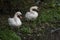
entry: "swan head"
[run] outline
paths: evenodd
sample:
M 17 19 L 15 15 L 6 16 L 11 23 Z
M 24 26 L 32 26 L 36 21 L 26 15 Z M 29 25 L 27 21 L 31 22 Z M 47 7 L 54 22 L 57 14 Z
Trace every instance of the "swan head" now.
M 33 9 L 38 10 L 38 6 L 32 6 L 30 9 L 31 12 Z
M 14 14 L 18 16 L 16 17 L 22 18 L 22 15 L 21 17 L 22 13 L 21 12 L 17 12 Z
M 16 15 L 22 15 L 22 13 L 20 12 L 16 12 Z

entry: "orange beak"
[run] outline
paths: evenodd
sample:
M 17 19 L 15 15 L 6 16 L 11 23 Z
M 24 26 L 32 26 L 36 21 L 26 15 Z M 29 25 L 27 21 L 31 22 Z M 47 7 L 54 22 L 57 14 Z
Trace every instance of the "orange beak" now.
M 22 18 L 23 17 L 18 15 L 18 17 L 22 19 Z
M 22 19 L 22 16 L 19 17 Z

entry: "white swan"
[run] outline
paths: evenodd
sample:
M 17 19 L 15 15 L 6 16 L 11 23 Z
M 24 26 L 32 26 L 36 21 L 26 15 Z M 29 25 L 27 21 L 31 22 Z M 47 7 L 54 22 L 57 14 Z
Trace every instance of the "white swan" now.
M 37 6 L 33 6 L 30 8 L 30 12 L 28 12 L 25 14 L 25 18 L 29 20 L 34 20 L 38 17 L 38 13 L 32 9 L 38 10 L 37 9 L 39 8 Z
M 21 12 L 16 12 L 13 18 L 8 18 L 8 22 L 10 26 L 17 27 L 19 28 L 22 24 L 21 20 L 18 18 L 19 14 L 21 18 L 22 13 L 21 15 Z

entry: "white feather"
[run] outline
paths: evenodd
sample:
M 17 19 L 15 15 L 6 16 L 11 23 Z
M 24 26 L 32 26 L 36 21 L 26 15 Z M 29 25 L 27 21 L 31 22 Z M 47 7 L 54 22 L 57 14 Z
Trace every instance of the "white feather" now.
M 21 20 L 16 16 L 20 14 L 18 13 L 22 14 L 19 12 L 17 12 L 14 16 L 13 18 L 8 18 L 8 22 L 10 26 L 17 27 L 18 26 L 19 28 L 22 24 Z
M 34 20 L 38 17 L 38 13 L 35 11 L 33 11 L 33 9 L 37 9 L 39 7 L 36 6 L 34 6 L 30 8 L 30 12 L 27 12 L 25 15 L 26 19 L 30 20 Z

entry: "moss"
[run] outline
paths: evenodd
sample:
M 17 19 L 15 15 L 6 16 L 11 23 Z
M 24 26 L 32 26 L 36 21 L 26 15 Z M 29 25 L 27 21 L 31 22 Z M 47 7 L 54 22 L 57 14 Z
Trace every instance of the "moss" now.
M 16 35 L 16 33 L 11 30 L 5 29 L 4 30 L 0 30 L 0 39 L 3 40 L 21 40 L 21 38 L 20 37 Z

